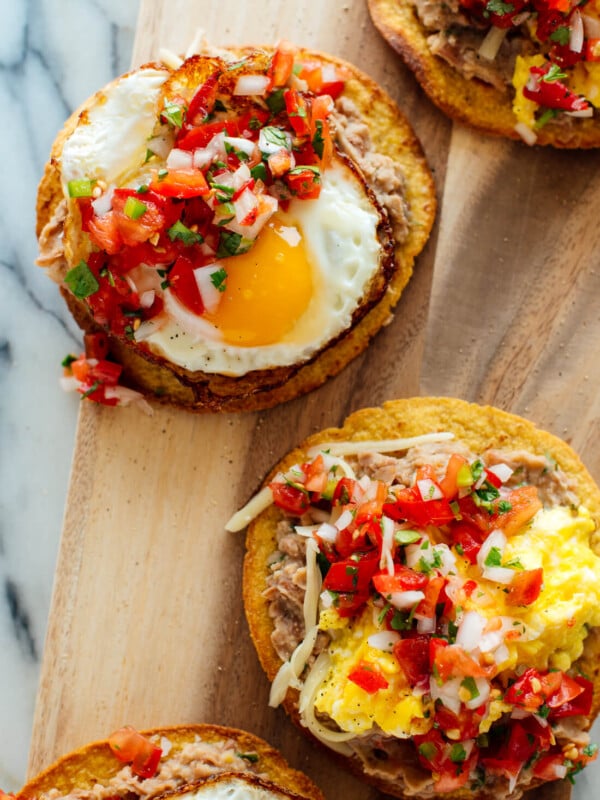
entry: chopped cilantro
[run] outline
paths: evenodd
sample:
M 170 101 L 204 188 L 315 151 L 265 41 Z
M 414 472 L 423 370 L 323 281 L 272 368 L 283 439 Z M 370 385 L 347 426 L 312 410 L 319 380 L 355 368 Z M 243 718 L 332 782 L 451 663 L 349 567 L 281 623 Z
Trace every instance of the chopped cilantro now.
M 61 362 L 61 366 L 65 368 L 68 368 L 73 362 L 77 360 L 77 357 L 72 354 L 69 354 L 65 356 Z
M 488 0 L 484 14 L 485 16 L 489 16 L 491 14 L 495 14 L 499 16 L 503 16 L 514 11 L 514 5 L 511 3 L 507 3 L 502 0 Z
M 547 72 L 541 76 L 542 81 L 547 82 L 554 82 L 566 78 L 567 76 L 565 72 L 563 72 L 557 64 L 551 64 Z
M 549 39 L 561 45 L 565 45 L 569 43 L 570 37 L 570 29 L 568 25 L 560 25 L 550 34 Z
M 284 130 L 273 126 L 266 126 L 261 131 L 264 141 L 269 144 L 287 149 L 288 145 L 288 139 Z
M 428 760 L 432 760 L 437 754 L 437 749 L 436 745 L 432 742 L 424 742 L 419 745 L 418 749 L 421 756 Z
M 82 395 L 82 398 L 86 398 L 93 394 L 100 386 L 101 385 L 99 381 L 95 381 L 89 389 L 85 391 Z
M 170 124 L 178 128 L 182 127 L 184 119 L 184 109 L 176 103 L 166 101 L 161 116 L 164 119 Z
M 330 563 L 326 556 L 319 550 L 316 555 L 316 560 L 323 579 L 325 577 L 330 567 Z
M 246 753 L 240 752 L 235 755 L 251 763 L 257 763 L 259 760 L 259 755 L 256 753 Z
M 461 683 L 461 687 L 465 688 L 469 692 L 471 700 L 479 697 L 480 693 L 477 687 L 475 679 L 472 677 L 465 677 Z
M 179 220 L 166 231 L 171 241 L 175 241 L 177 239 L 181 240 L 185 246 L 189 246 L 202 243 L 204 239 L 202 235 L 192 230 Z
M 505 500 L 500 500 L 497 505 L 497 509 L 499 513 L 505 513 L 509 512 L 512 508 L 512 504 L 509 501 Z
M 226 288 L 226 284 L 227 274 L 225 268 L 221 267 L 210 275 L 211 282 L 216 289 L 220 292 L 224 292 Z
M 501 566 L 501 550 L 497 547 L 492 547 L 485 560 L 483 564 L 487 567 L 497 567 Z
M 261 162 L 252 167 L 250 171 L 253 179 L 256 180 L 262 180 L 263 182 L 267 180 L 267 172 L 266 167 L 264 163 Z
M 323 127 L 323 120 L 315 120 L 315 132 L 312 139 L 312 143 L 313 149 L 315 153 L 319 158 L 323 157 L 324 148 Z
M 84 260 L 81 260 L 78 265 L 70 270 L 65 277 L 65 282 L 69 287 L 74 296 L 80 299 L 86 298 L 98 291 L 99 287 L 98 281 Z
M 283 94 L 285 90 L 281 89 L 276 89 L 267 96 L 265 101 L 269 109 L 273 114 L 277 114 L 285 108 L 285 102 Z
M 220 233 L 219 242 L 217 252 L 217 258 L 222 258 L 247 252 L 251 247 L 253 242 L 243 238 L 239 233 L 223 230 Z
M 216 191 L 215 199 L 220 203 L 224 203 L 228 202 L 232 198 L 235 193 L 235 190 L 233 186 L 229 186 L 215 182 L 210 181 L 210 187 Z

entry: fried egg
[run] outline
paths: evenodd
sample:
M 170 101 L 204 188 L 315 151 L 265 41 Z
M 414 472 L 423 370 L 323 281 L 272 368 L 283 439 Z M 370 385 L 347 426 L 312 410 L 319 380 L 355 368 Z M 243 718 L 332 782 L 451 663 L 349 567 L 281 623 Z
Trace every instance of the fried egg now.
M 169 797 L 173 800 L 284 800 L 288 798 L 295 798 L 299 796 L 289 792 L 281 787 L 268 781 L 264 781 L 253 775 L 238 773 L 225 773 L 207 779 L 185 791 L 179 791 L 175 793 L 169 793 Z
M 359 174 L 342 157 L 336 157 L 321 177 L 320 197 L 308 200 L 292 199 L 286 211 L 279 209 L 265 226 L 249 252 L 214 261 L 228 276 L 217 309 L 199 316 L 186 309 L 167 287 L 163 294 L 165 312 L 143 324 L 135 337 L 155 354 L 186 370 L 237 376 L 253 371 L 305 363 L 354 324 L 356 312 L 373 298 L 368 294 L 381 276 L 388 255 L 380 240 L 381 210 Z M 70 180 L 84 178 L 102 179 L 108 184 L 138 186 L 148 172 L 143 163 L 148 141 L 157 117 L 161 86 L 169 73 L 147 67 L 108 86 L 63 147 L 62 177 L 65 188 Z

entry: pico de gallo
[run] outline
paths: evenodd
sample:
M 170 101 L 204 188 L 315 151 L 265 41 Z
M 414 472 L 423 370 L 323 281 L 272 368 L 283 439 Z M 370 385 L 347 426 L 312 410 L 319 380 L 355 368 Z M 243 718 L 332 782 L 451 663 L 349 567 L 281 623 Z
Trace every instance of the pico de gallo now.
M 461 0 L 460 7 L 476 27 L 489 29 L 479 53 L 485 58 L 494 59 L 505 37 L 520 36 L 534 46 L 524 44 L 516 60 L 512 81 L 516 94 L 513 107 L 519 123 L 532 130 L 538 129 L 561 114 L 576 118 L 592 117 L 600 102 L 600 16 L 595 2 L 574 2 L 567 0 Z
M 384 479 L 357 467 L 356 459 L 341 457 L 327 449 L 277 475 L 266 490 L 289 523 L 281 532 L 282 538 L 295 537 L 296 545 L 270 558 L 273 579 L 268 581 L 270 599 L 279 586 L 289 596 L 299 537 L 306 541 L 304 610 L 306 635 L 282 666 L 273 684 L 272 705 L 281 702 L 290 684 L 301 690 L 300 705 L 313 710 L 302 722 L 326 743 L 360 756 L 362 735 L 375 753 L 385 753 L 387 777 L 398 752 L 389 741 L 410 740 L 413 760 L 430 776 L 430 789 L 441 794 L 467 786 L 474 790 L 503 783 L 508 789 L 573 776 L 596 757 L 596 746 L 578 738 L 576 743 L 559 729 L 569 717 L 585 730 L 593 701 L 593 683 L 573 665 L 555 668 L 532 644 L 542 634 L 535 628 L 543 614 L 545 567 L 525 565 L 510 549 L 545 512 L 537 486 L 517 481 L 515 468 L 501 461 L 462 454 L 459 448 L 444 459 L 416 460 L 411 481 L 396 476 Z M 331 636 L 330 644 L 315 648 L 317 632 Z M 316 608 L 316 623 L 307 617 L 307 606 Z M 400 723 L 401 708 L 409 708 Z
M 123 369 L 121 365 L 109 359 L 109 345 L 107 337 L 104 333 L 91 333 L 84 336 L 85 351 L 77 356 L 69 353 L 62 361 L 63 373 L 60 386 L 67 392 L 75 391 L 82 395 L 82 399 L 108 406 L 125 406 L 133 403 L 150 415 L 153 410 L 140 392 L 123 385 L 120 381 Z
M 67 182 L 68 198 L 79 207 L 82 228 L 89 240 L 89 251 L 66 275 L 65 284 L 76 297 L 85 300 L 95 321 L 114 335 L 143 342 L 143 323 L 168 316 L 213 313 L 227 289 L 227 271 L 221 260 L 247 252 L 277 208 L 286 208 L 292 198 L 308 201 L 319 198 L 322 174 L 331 162 L 334 146 L 329 121 L 335 99 L 342 93 L 348 76 L 343 68 L 327 63 L 298 60 L 296 48 L 283 41 L 271 56 L 258 50 L 232 63 L 216 57 L 193 56 L 168 76 L 163 84 L 155 128 L 147 144 L 146 159 L 136 172 L 136 177 L 119 186 L 108 186 L 102 180 L 81 178 Z M 165 295 L 172 299 L 166 308 Z

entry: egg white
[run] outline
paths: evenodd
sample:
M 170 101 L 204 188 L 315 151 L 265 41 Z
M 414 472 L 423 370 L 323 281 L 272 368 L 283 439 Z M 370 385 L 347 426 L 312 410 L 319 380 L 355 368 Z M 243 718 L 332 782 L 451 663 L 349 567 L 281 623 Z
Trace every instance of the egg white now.
M 318 200 L 291 200 L 288 212 L 278 216 L 291 229 L 287 235 L 299 240 L 298 246 L 304 248 L 311 264 L 314 293 L 305 312 L 290 331 L 275 344 L 247 347 L 225 343 L 219 330 L 206 320 L 186 312 L 169 291 L 165 291 L 165 309 L 177 305 L 177 322 L 171 315 L 146 322 L 135 336 L 138 341 L 144 341 L 151 351 L 188 370 L 239 376 L 258 369 L 268 369 L 305 362 L 349 327 L 354 313 L 379 269 L 382 249 L 377 234 L 380 217 L 361 180 L 345 162 L 337 157 L 322 176 L 322 187 Z M 156 124 L 161 87 L 169 73 L 148 67 L 123 77 L 103 91 L 65 143 L 62 155 L 62 177 L 65 196 L 69 180 L 85 178 L 103 179 L 106 183 L 120 186 L 144 183 L 147 142 Z
M 172 319 L 145 340 L 153 351 L 189 370 L 238 376 L 257 369 L 264 369 L 304 362 L 349 327 L 354 313 L 379 267 L 381 246 L 376 235 L 380 216 L 371 202 L 360 180 L 344 162 L 337 159 L 323 175 L 320 197 L 314 200 L 293 200 L 286 215 L 279 216 L 289 227 L 298 229 L 300 237 L 298 245 L 304 247 L 313 268 L 314 294 L 305 312 L 290 331 L 276 344 L 251 347 L 242 347 L 222 342 L 219 331 L 204 320 L 203 330 L 184 329 Z

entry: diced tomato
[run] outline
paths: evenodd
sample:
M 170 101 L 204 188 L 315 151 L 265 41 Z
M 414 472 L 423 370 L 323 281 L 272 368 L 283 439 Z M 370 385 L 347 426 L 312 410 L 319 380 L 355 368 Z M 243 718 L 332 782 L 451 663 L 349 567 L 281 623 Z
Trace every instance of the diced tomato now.
M 348 679 L 357 685 L 369 694 L 373 694 L 383 689 L 388 688 L 389 683 L 376 665 L 370 662 L 363 660 L 348 674 Z
M 237 119 L 231 119 L 229 120 L 221 120 L 214 122 L 204 124 L 189 130 L 185 130 L 177 141 L 177 148 L 180 149 L 190 151 L 200 148 L 205 148 L 215 135 L 224 131 L 228 136 L 237 137 L 240 133 Z
M 348 557 L 353 553 L 359 550 L 367 549 L 373 542 L 370 536 L 370 523 L 365 523 L 358 528 L 353 520 L 349 526 L 339 531 L 335 546 L 338 554 L 343 558 Z M 380 537 L 382 536 L 379 530 Z
M 491 521 L 494 526 L 502 529 L 507 537 L 514 535 L 528 523 L 542 507 L 537 488 L 534 486 L 523 486 L 512 490 L 508 498 L 511 507 L 509 511 L 492 515 Z
M 70 364 L 71 371 L 76 380 L 82 382 L 82 383 L 87 382 L 90 370 L 90 365 L 85 356 L 81 356 L 80 358 Z
M 415 686 L 423 684 L 428 681 L 430 673 L 429 668 L 429 637 L 425 635 L 418 635 L 408 638 L 403 638 L 394 645 L 393 649 L 393 653 L 400 665 L 410 685 Z
M 273 56 L 268 72 L 268 74 L 271 80 L 270 85 L 270 89 L 285 86 L 292 73 L 296 48 L 293 44 L 285 40 L 281 40 L 278 45 L 276 51 Z
M 569 111 L 582 111 L 590 108 L 589 102 L 583 97 L 573 92 L 560 80 L 543 80 L 551 67 L 551 62 L 547 62 L 544 66 L 538 67 L 534 66 L 530 67 L 530 75 L 537 80 L 537 85 L 529 89 L 529 83 L 522 89 L 524 97 L 533 101 L 544 107 Z M 576 54 L 566 46 L 556 46 L 553 52 L 554 59 L 562 66 L 570 66 L 575 55 L 581 57 L 581 54 Z
M 310 134 L 310 128 L 307 105 L 301 94 L 293 88 L 284 90 L 283 96 L 289 121 L 292 128 L 297 135 L 302 137 Z
M 116 214 L 112 211 L 110 211 L 101 216 L 93 216 L 89 218 L 87 228 L 91 241 L 102 250 L 111 255 L 118 253 L 123 246 L 123 242 L 118 228 Z
M 517 571 L 508 589 L 506 597 L 507 605 L 522 606 L 530 605 L 538 599 L 543 583 L 543 568 L 536 568 L 538 569 Z
M 349 592 L 336 594 L 334 601 L 334 605 L 340 617 L 349 617 L 354 616 L 357 612 L 361 610 L 369 598 L 369 591 L 363 592 Z
M 585 61 L 600 61 L 600 38 L 590 38 L 585 40 Z
M 105 359 L 108 354 L 109 345 L 106 334 L 100 332 L 98 333 L 93 333 L 85 334 L 84 337 L 85 353 L 87 358 L 99 359 Z
M 424 589 L 425 599 L 421 600 L 415 611 L 415 616 L 423 618 L 430 618 L 434 616 L 436 611 L 436 606 L 442 590 L 446 582 L 444 577 L 437 575 L 429 579 Z
M 269 484 L 273 495 L 274 503 L 280 508 L 290 514 L 298 516 L 302 515 L 308 508 L 310 504 L 307 493 L 298 488 L 285 483 L 273 482 Z
M 116 189 L 113 194 L 112 205 L 112 211 L 108 213 L 114 215 L 116 227 L 122 243 L 127 246 L 131 246 L 147 241 L 150 237 L 164 229 L 167 220 L 164 212 L 162 199 L 148 193 L 140 196 L 134 189 Z M 126 205 L 129 198 L 133 198 L 141 204 L 145 209 L 141 215 L 135 219 L 131 218 L 125 211 Z
M 447 465 L 445 474 L 443 479 L 439 481 L 439 485 L 445 497 L 449 500 L 453 500 L 456 496 L 458 492 L 458 475 L 461 468 L 468 465 L 468 460 L 458 454 L 452 454 Z
M 564 26 L 566 21 L 563 13 L 555 9 L 542 7 L 537 8 L 537 19 L 536 34 L 538 39 L 543 42 L 547 41 L 552 33 L 560 26 Z
M 88 381 L 100 383 L 107 386 L 116 386 L 123 368 L 122 365 L 106 360 L 99 360 L 97 364 L 91 366 L 88 375 Z
M 565 759 L 565 755 L 561 752 L 545 755 L 535 761 L 532 768 L 534 776 L 544 781 L 551 781 L 563 776 L 560 768 L 564 767 Z
M 132 772 L 142 778 L 150 778 L 156 774 L 163 750 L 150 740 L 131 727 L 127 726 L 116 731 L 109 737 L 108 744 L 113 754 L 121 761 L 125 763 L 131 763 Z
M 168 170 L 167 174 L 160 177 L 156 171 L 150 185 L 151 190 L 162 196 L 183 199 L 208 195 L 210 190 L 203 174 L 200 170 L 192 169 L 180 169 L 176 170 Z
M 320 196 L 321 188 L 320 174 L 309 167 L 303 168 L 297 167 L 285 175 L 285 180 L 291 192 L 300 199 L 315 199 Z
M 301 80 L 305 81 L 310 91 L 316 94 L 320 92 L 322 85 L 322 67 L 320 63 L 316 62 L 303 62 L 296 76 Z
M 394 593 L 409 591 L 414 591 L 423 590 L 428 582 L 428 577 L 423 573 L 418 572 L 404 565 L 394 564 L 394 575 L 390 575 L 385 571 L 373 576 L 373 583 L 376 589 L 384 598 Z
M 462 706 L 458 714 L 454 712 L 442 704 L 437 704 L 435 710 L 435 715 L 434 719 L 439 729 L 445 732 L 451 731 L 459 733 L 456 737 L 453 732 L 453 738 L 460 740 L 475 738 L 479 735 L 479 726 L 485 709 L 485 705 L 481 708 L 481 712 L 470 710 Z
M 490 677 L 494 674 L 495 670 L 494 666 L 485 667 L 481 665 L 466 653 L 459 645 L 438 646 L 434 650 L 434 656 L 433 665 L 440 679 L 444 682 L 453 677 Z M 432 642 L 440 640 L 432 640 Z
M 381 481 L 374 481 L 371 486 L 375 485 L 375 498 L 361 503 L 357 510 L 355 521 L 357 525 L 370 521 L 381 516 L 384 504 L 387 494 L 387 485 Z
M 323 588 L 331 591 L 344 593 L 355 592 L 363 593 L 367 591 L 373 574 L 378 567 L 379 559 L 377 552 L 372 551 L 364 554 L 356 554 L 356 556 L 332 563 L 323 582 Z
M 563 673 L 558 671 L 546 673 L 541 673 L 534 668 L 529 668 L 506 690 L 504 698 L 507 702 L 525 709 L 534 712 L 558 690 L 562 681 Z
M 204 307 L 197 283 L 193 272 L 195 264 L 190 259 L 185 256 L 179 256 L 170 270 L 168 274 L 169 288 L 183 305 L 197 315 L 201 315 L 204 311 Z
M 441 526 L 454 520 L 454 514 L 446 498 L 427 500 L 422 499 L 417 487 L 404 488 L 397 492 L 395 503 L 386 503 L 383 507 L 383 513 L 397 521 L 405 520 L 421 527 L 432 525 Z
M 470 579 L 466 581 L 462 588 L 463 588 L 463 591 L 467 597 L 470 597 L 475 590 L 477 589 L 477 585 L 476 581 Z
M 447 743 L 440 732 L 437 728 L 432 728 L 425 734 L 414 735 L 413 740 L 417 749 L 418 759 L 422 766 L 426 769 L 439 774 L 443 771 L 445 756 L 445 752 Z
M 310 133 L 313 149 L 319 159 L 321 164 L 326 167 L 330 164 L 333 154 L 333 143 L 328 122 L 328 118 L 333 108 L 333 104 L 331 99 L 327 94 L 313 98 L 311 106 L 311 128 Z
M 331 81 L 323 82 L 320 89 L 319 94 L 331 97 L 334 100 L 338 99 L 343 92 L 345 87 L 345 80 L 337 80 Z
M 348 504 L 354 495 L 355 487 L 357 482 L 351 478 L 343 477 L 337 483 L 333 494 L 332 501 L 333 505 L 344 505 Z
M 477 556 L 482 544 L 482 538 L 481 533 L 478 528 L 466 522 L 458 521 L 451 524 L 450 533 L 453 544 L 461 551 L 463 556 L 472 564 L 476 564 Z
M 572 678 L 564 673 L 561 685 L 557 692 L 548 699 L 547 704 L 551 709 L 549 719 L 556 719 L 578 715 L 589 716 L 593 700 L 593 686 L 592 682 L 580 676 Z
M 304 486 L 306 490 L 311 492 L 322 493 L 326 488 L 328 480 L 327 470 L 325 468 L 323 456 L 320 453 L 312 462 L 308 462 L 302 465 L 302 470 L 305 476 Z
M 218 88 L 219 71 L 215 70 L 198 89 L 190 102 L 186 117 L 186 123 L 192 125 L 197 125 L 202 123 L 203 119 L 209 115 L 213 110 L 215 105 Z

